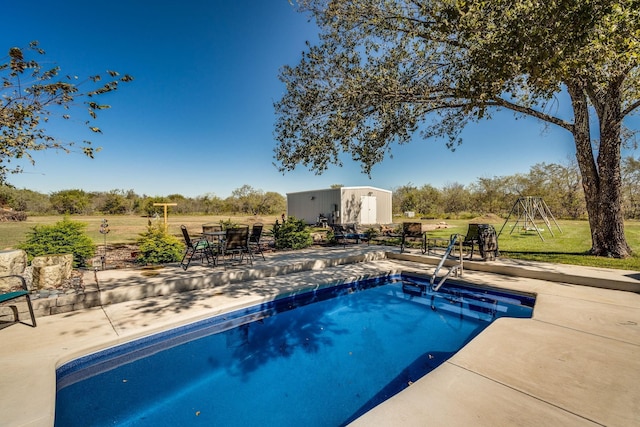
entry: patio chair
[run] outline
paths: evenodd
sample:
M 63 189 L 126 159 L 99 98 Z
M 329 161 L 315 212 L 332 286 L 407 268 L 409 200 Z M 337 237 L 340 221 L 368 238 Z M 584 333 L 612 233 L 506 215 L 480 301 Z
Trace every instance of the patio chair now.
M 11 324 L 20 323 L 33 327 L 36 327 L 36 320 L 25 279 L 21 276 L 16 275 L 0 276 L 0 280 L 15 278 L 21 280 L 21 287 L 24 289 L 0 294 L 0 304 L 15 300 L 22 297 L 25 297 L 31 320 L 31 324 L 20 321 L 18 307 L 15 305 L 9 305 L 9 306 L 13 312 L 14 320 Z
M 231 262 L 234 258 L 239 255 L 239 262 L 241 263 L 246 253 L 249 265 L 252 265 L 252 260 L 253 256 L 249 244 L 249 226 L 241 226 L 236 228 L 228 228 L 226 231 L 226 235 L 223 252 L 225 257 L 228 255 Z M 227 264 L 225 259 L 225 269 Z
M 426 253 L 427 248 L 426 241 L 426 233 L 422 231 L 422 223 L 418 222 L 404 222 L 402 226 L 401 244 L 401 248 L 400 252 L 403 253 L 405 248 L 410 240 L 414 241 L 418 240 L 421 244 L 421 250 L 422 254 Z
M 209 242 L 209 245 L 214 254 L 219 254 L 222 250 L 222 245 L 224 240 L 224 236 L 222 233 L 222 225 L 218 224 L 202 224 L 203 233 L 203 237 Z
M 473 223 L 468 224 L 468 229 L 466 234 L 462 242 L 463 247 L 469 248 L 469 254 L 468 259 L 472 259 L 474 252 L 474 248 L 479 245 L 479 224 Z
M 347 247 L 346 246 L 346 231 L 344 227 L 342 225 L 338 224 L 330 224 L 330 227 L 332 231 L 333 235 L 333 239 L 338 243 L 342 242 L 343 246 Z
M 260 243 L 260 241 L 262 234 L 263 228 L 263 224 L 259 223 L 256 223 L 252 226 L 251 233 L 249 236 L 249 247 L 252 248 L 252 253 L 259 253 L 262 257 L 264 261 L 265 259 Z
M 188 231 L 185 225 L 180 225 L 186 246 L 184 255 L 180 263 L 181 267 L 186 271 L 194 256 L 200 254 L 203 264 L 205 257 L 208 264 L 214 263 L 215 266 L 217 260 L 217 256 L 213 252 L 207 239 L 202 238 L 195 241 L 190 238 Z
M 494 227 L 489 224 L 480 224 L 473 223 L 469 224 L 467 233 L 462 243 L 464 247 L 470 248 L 468 259 L 473 259 L 474 248 L 477 247 L 481 257 L 484 260 L 488 259 L 491 260 L 495 259 L 498 255 L 498 247 L 497 234 Z
M 355 243 L 358 244 L 362 241 L 368 241 L 369 237 L 367 233 L 364 233 L 360 231 L 355 223 L 347 224 L 345 227 L 346 231 L 346 238 L 355 240 Z
M 344 225 L 336 224 L 331 224 L 330 226 L 332 230 L 335 241 L 338 243 L 342 242 L 343 246 L 346 247 L 347 239 L 354 240 L 357 245 L 361 240 L 366 241 L 369 237 L 364 233 L 360 233 L 357 229 L 355 224 L 348 224 Z

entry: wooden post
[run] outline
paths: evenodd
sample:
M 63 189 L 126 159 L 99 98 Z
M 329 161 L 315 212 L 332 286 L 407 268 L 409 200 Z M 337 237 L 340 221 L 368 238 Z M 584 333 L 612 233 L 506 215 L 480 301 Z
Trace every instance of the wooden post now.
M 176 203 L 153 203 L 153 206 L 163 206 L 164 208 L 164 222 L 165 232 L 167 232 L 168 228 L 168 209 L 167 211 L 168 206 L 175 206 L 178 204 Z

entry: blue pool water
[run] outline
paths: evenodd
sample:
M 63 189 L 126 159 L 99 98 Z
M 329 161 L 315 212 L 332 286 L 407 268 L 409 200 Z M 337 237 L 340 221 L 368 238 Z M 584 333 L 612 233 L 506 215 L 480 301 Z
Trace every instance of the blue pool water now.
M 411 384 L 445 361 L 498 317 L 530 317 L 534 301 L 532 296 L 453 285 L 444 286 L 435 294 L 422 292 L 428 283 L 417 277 L 404 275 L 343 285 L 307 293 L 216 317 L 84 357 L 59 368 L 55 426 L 255 426 L 305 425 L 310 427 L 344 425 Z

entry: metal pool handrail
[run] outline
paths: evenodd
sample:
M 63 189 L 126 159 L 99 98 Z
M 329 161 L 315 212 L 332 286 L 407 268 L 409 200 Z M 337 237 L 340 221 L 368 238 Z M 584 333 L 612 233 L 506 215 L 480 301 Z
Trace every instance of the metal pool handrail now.
M 430 279 L 430 286 L 433 291 L 438 291 L 440 287 L 444 284 L 446 280 L 450 275 L 455 273 L 456 277 L 460 274 L 461 276 L 463 269 L 462 242 L 459 238 L 459 234 L 451 234 L 449 244 Z M 457 242 L 459 243 L 460 249 L 459 260 L 459 264 L 453 266 L 449 270 L 438 282 L 436 285 L 435 281 L 439 271 L 455 247 Z

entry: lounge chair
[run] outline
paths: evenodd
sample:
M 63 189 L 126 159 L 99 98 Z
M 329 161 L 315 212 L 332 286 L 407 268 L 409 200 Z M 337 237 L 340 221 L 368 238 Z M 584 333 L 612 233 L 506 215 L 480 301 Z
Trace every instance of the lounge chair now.
M 16 305 L 10 305 L 14 315 L 14 323 L 21 323 L 29 326 L 36 327 L 36 321 L 35 316 L 30 298 L 29 292 L 27 288 L 25 279 L 21 276 L 16 275 L 0 276 L 0 280 L 3 280 L 11 278 L 15 278 L 21 280 L 21 287 L 24 289 L 1 294 L 0 295 L 0 304 L 2 304 L 23 297 L 25 298 L 31 319 L 31 326 L 27 323 L 20 321 L 18 309 Z
M 181 267 L 186 271 L 193 257 L 199 254 L 201 257 L 203 264 L 206 257 L 208 265 L 212 263 L 216 264 L 217 258 L 207 240 L 203 238 L 196 240 L 192 240 L 185 225 L 180 225 L 185 242 L 186 247 L 185 249 L 185 253 L 180 263 Z

